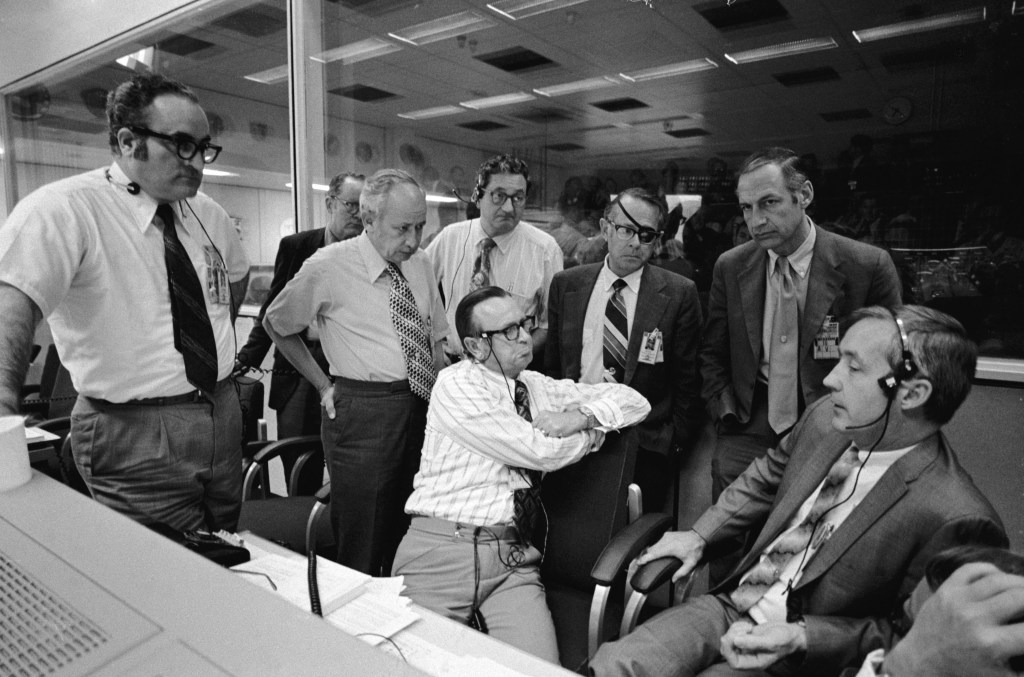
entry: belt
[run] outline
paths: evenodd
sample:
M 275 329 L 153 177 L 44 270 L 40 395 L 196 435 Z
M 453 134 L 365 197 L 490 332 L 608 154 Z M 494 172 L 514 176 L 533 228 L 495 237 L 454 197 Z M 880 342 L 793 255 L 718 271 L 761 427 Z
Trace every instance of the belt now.
M 188 393 L 172 396 L 139 399 L 116 403 L 98 398 L 86 398 L 91 401 L 109 407 L 148 406 L 170 406 L 182 404 L 205 403 L 210 403 L 211 401 L 208 396 L 199 390 L 195 390 Z
M 411 528 L 430 533 L 445 536 L 451 536 L 457 538 L 464 537 L 472 537 L 476 529 L 480 529 L 479 539 L 488 540 L 519 541 L 518 529 L 513 525 L 495 525 L 478 527 L 474 525 L 432 517 L 413 515 L 411 522 Z
M 411 392 L 408 379 L 404 380 L 391 382 L 383 382 L 363 381 L 345 378 L 338 376 L 332 376 L 336 389 L 353 391 L 374 392 Z

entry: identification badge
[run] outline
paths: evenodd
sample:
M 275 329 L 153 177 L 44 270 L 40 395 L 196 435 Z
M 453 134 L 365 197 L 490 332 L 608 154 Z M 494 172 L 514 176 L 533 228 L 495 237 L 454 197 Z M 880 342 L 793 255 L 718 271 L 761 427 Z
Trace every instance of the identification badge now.
M 656 328 L 649 332 L 644 332 L 642 339 L 638 358 L 638 362 L 646 364 L 654 364 L 663 362 L 664 360 L 662 341 L 662 333 Z
M 227 305 L 230 301 L 229 281 L 226 268 L 217 251 L 212 246 L 206 245 L 204 249 L 204 253 L 206 268 L 206 290 L 209 302 L 216 305 Z
M 813 346 L 813 355 L 814 359 L 837 359 L 840 357 L 839 350 L 839 324 L 832 315 L 827 315 L 815 336 Z

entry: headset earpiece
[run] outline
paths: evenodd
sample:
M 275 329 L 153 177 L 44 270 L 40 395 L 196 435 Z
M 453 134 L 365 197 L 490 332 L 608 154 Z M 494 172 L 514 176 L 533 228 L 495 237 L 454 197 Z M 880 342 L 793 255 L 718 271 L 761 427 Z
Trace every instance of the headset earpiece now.
M 918 370 L 909 347 L 909 338 L 902 320 L 895 312 L 889 309 L 898 328 L 898 338 L 900 343 L 901 359 L 895 373 L 879 379 L 878 383 L 887 397 L 891 399 L 895 397 L 898 387 L 901 383 L 914 377 Z

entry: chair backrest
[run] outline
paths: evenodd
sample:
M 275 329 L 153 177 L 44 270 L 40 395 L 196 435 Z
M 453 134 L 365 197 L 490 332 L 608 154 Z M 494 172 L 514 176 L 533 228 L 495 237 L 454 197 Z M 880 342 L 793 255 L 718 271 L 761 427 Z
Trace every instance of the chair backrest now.
M 237 377 L 239 398 L 242 411 L 243 433 L 242 441 L 243 447 L 248 443 L 259 440 L 260 427 L 258 422 L 264 416 L 264 386 L 262 382 L 248 377 Z
M 322 440 L 319 434 L 281 439 L 263 446 L 253 457 L 252 462 L 245 471 L 243 478 L 243 486 L 242 495 L 243 501 L 258 497 L 266 498 L 270 495 L 268 477 L 266 470 L 268 462 L 284 453 L 295 453 L 301 456 L 307 453 L 311 454 L 310 463 L 296 463 L 292 470 L 292 475 L 301 475 L 304 481 L 288 479 L 289 488 L 300 487 L 313 487 L 307 492 L 311 495 L 322 485 L 323 461 L 323 449 Z M 307 476 L 315 476 L 315 485 L 313 480 L 306 480 Z M 320 459 L 318 463 L 312 458 Z
M 609 432 L 601 449 L 588 455 L 578 463 L 548 474 L 543 480 L 542 499 L 548 520 L 546 550 L 542 567 L 542 580 L 581 589 L 593 589 L 590 571 L 613 535 L 628 524 L 627 487 L 633 479 L 637 449 L 636 430 Z
M 62 364 L 58 362 L 56 373 L 50 395 L 51 400 L 48 407 L 47 414 L 50 419 L 70 416 L 78 395 L 77 391 L 72 382 L 69 371 Z

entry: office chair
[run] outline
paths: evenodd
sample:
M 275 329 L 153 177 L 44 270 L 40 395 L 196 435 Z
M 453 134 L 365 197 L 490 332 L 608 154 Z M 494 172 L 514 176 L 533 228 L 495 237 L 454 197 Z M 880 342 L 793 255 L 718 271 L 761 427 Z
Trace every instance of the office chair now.
M 36 421 L 57 417 L 49 415 L 50 399 L 53 395 L 54 387 L 61 364 L 55 345 L 51 344 L 48 348 L 45 356 L 39 384 L 24 386 L 21 390 L 21 399 L 20 409 L 21 413 Z
M 630 512 L 640 513 L 639 499 L 629 500 L 637 447 L 636 433 L 632 429 L 608 434 L 601 449 L 575 464 L 548 474 L 543 481 L 542 498 L 547 516 L 547 545 L 541 568 L 541 576 L 555 625 L 561 663 L 569 669 L 576 669 L 593 655 L 600 643 L 618 634 L 621 599 L 628 564 L 644 546 L 672 527 L 674 519 L 665 514 L 647 514 L 628 525 Z

